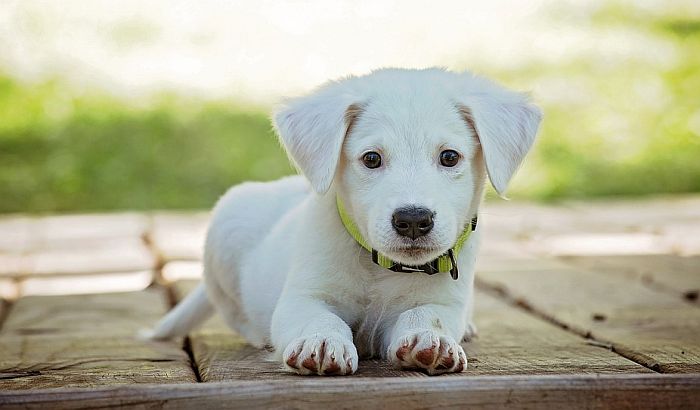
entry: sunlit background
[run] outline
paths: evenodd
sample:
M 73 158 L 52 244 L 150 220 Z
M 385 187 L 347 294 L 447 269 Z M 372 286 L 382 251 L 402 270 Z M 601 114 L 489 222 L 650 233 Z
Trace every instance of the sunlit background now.
M 546 114 L 537 146 L 512 185 L 511 197 L 545 200 L 615 195 L 635 195 L 700 191 L 700 1 L 613 1 L 373 1 L 70 1 L 4 0 L 0 2 L 0 212 L 52 212 L 127 209 L 208 208 L 228 186 L 246 179 L 268 180 L 293 172 L 277 143 L 268 120 L 269 108 L 281 97 L 301 94 L 326 80 L 388 66 L 411 67 L 444 66 L 454 70 L 469 69 L 531 94 Z

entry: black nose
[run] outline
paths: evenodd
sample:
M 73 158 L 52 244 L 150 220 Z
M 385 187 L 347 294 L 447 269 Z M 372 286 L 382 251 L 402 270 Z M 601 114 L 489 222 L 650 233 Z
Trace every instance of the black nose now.
M 433 220 L 433 212 L 426 208 L 410 207 L 397 209 L 392 216 L 392 225 L 398 234 L 404 236 L 414 239 L 427 234 L 431 231 L 434 225 Z

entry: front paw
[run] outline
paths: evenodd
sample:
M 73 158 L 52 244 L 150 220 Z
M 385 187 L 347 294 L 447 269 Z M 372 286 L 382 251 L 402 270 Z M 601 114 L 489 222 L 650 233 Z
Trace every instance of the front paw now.
M 359 361 L 357 351 L 353 343 L 340 336 L 328 336 L 324 337 L 316 335 L 315 336 L 298 338 L 288 345 L 283 354 L 283 361 L 286 368 L 299 374 L 306 375 L 347 375 L 356 372 Z
M 425 330 L 398 338 L 388 349 L 388 358 L 397 368 L 408 369 L 421 369 L 431 375 L 462 372 L 467 366 L 466 354 L 461 346 L 450 336 L 441 336 L 431 330 Z

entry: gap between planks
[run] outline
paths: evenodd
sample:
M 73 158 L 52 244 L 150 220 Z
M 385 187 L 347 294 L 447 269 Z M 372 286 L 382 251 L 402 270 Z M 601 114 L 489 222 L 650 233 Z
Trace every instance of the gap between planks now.
M 165 313 L 166 299 L 164 289 L 150 289 L 138 292 L 67 296 L 34 296 L 22 298 L 15 303 L 0 332 L 0 389 L 29 390 L 51 387 L 81 387 L 118 384 L 151 383 L 167 384 L 197 381 L 188 358 L 178 342 L 149 342 L 138 340 L 135 336 L 139 329 L 152 325 Z
M 196 361 L 194 353 L 192 347 L 191 339 L 189 335 L 188 335 L 183 338 L 183 343 L 182 348 L 189 358 L 190 366 L 195 376 L 197 383 L 203 382 L 201 374 L 200 375 L 199 365 Z M 173 284 L 168 284 L 163 286 L 167 299 L 168 304 L 171 310 L 177 305 L 178 301 L 179 303 L 174 287 L 173 289 Z
M 160 285 L 166 284 L 165 283 L 163 276 L 163 268 L 167 262 L 162 253 L 156 246 L 154 238 L 154 223 L 153 216 L 151 215 L 145 228 L 140 237 L 143 244 L 148 251 L 152 256 L 154 260 L 153 273 L 153 282 Z M 166 285 L 166 289 L 171 306 L 171 309 L 174 305 L 173 303 L 172 293 L 168 286 Z
M 0 332 L 12 308 L 12 304 L 9 300 L 0 299 Z
M 589 342 L 590 345 L 600 347 L 613 352 L 631 361 L 657 373 L 662 373 L 658 363 L 648 364 L 655 361 L 649 357 L 645 356 L 646 361 L 640 359 L 640 354 L 627 349 L 617 347 L 613 342 L 598 339 L 593 336 L 590 331 L 586 331 L 573 327 L 534 307 L 525 300 L 515 297 L 502 287 L 488 283 L 476 277 L 474 285 L 483 291 L 488 293 L 523 311 L 558 327 L 563 330 L 581 337 Z
M 162 251 L 156 246 L 155 237 L 155 225 L 154 216 L 151 215 L 145 228 L 141 235 L 141 239 L 145 247 L 154 258 L 153 279 L 153 285 L 164 289 L 170 311 L 177 305 L 178 301 L 172 283 L 168 283 L 164 278 L 163 273 L 163 269 L 168 261 L 164 256 Z M 192 348 L 190 336 L 184 336 L 183 341 L 182 350 L 187 354 L 191 368 L 195 376 L 197 383 L 202 383 L 202 378 Z

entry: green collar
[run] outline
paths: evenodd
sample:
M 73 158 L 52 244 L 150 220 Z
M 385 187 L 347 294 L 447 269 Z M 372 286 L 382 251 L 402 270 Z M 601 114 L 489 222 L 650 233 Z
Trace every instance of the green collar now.
M 341 200 L 337 197 L 336 199 L 338 211 L 343 224 L 350 235 L 364 248 L 372 253 L 373 262 L 378 265 L 396 272 L 421 272 L 431 275 L 444 272 L 449 272 L 455 281 L 458 277 L 458 270 L 455 256 L 462 248 L 471 234 L 476 229 L 477 223 L 477 217 L 472 218 L 471 223 L 458 238 L 454 246 L 445 253 L 434 260 L 421 266 L 406 266 L 394 261 L 370 247 L 366 241 L 362 236 L 358 228 L 347 213 Z

